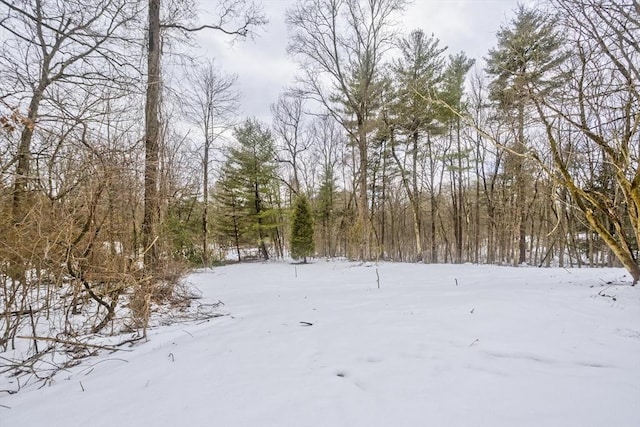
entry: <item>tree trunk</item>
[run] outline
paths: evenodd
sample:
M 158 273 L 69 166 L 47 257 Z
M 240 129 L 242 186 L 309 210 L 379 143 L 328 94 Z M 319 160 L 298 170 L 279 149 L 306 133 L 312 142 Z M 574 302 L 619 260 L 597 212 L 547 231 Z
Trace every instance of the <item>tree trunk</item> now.
M 527 216 L 525 203 L 526 204 L 524 160 L 522 156 L 525 150 L 524 119 L 524 105 L 521 101 L 518 106 L 518 139 L 516 153 L 517 158 L 516 183 L 517 199 L 516 203 L 518 215 L 518 265 L 522 264 L 526 262 L 526 220 Z
M 262 205 L 260 195 L 259 186 L 258 182 L 254 182 L 254 188 L 255 206 L 257 218 L 258 228 L 259 248 L 262 255 L 265 260 L 269 260 L 269 256 L 264 239 L 263 229 L 263 225 L 262 220 L 260 216 L 262 212 Z
M 474 263 L 478 265 L 479 261 L 480 233 L 480 177 L 478 164 L 479 160 L 479 155 L 477 155 L 476 160 L 476 172 L 475 199 L 474 203 L 475 209 L 474 226 L 475 224 L 474 235 Z
M 421 226 L 420 203 L 418 192 L 417 175 L 417 168 L 418 160 L 417 155 L 419 134 L 415 132 L 411 136 L 412 142 L 412 160 L 411 183 L 408 182 L 407 176 L 407 171 L 398 157 L 395 151 L 395 142 L 392 135 L 392 154 L 397 166 L 401 170 L 402 179 L 401 181 L 409 200 L 411 206 L 413 221 L 413 231 L 416 248 L 416 261 L 423 261 L 423 251 L 421 239 Z
M 202 256 L 203 264 L 206 268 L 209 264 L 208 259 L 208 204 L 208 197 L 209 193 L 208 189 L 209 183 L 208 177 L 209 153 L 210 146 L 208 125 L 205 128 L 205 146 L 203 160 L 203 201 L 202 224 Z
M 423 251 L 421 241 L 421 225 L 420 204 L 420 200 L 418 186 L 418 177 L 417 173 L 418 165 L 418 145 L 419 135 L 417 131 L 412 134 L 413 141 L 412 160 L 412 193 L 411 202 L 413 210 L 414 228 L 414 233 L 416 244 L 417 258 L 416 256 L 417 261 L 423 261 Z
M 617 242 L 614 237 L 610 234 L 608 230 L 603 227 L 600 221 L 596 218 L 591 210 L 586 210 L 585 215 L 588 223 L 600 236 L 611 250 L 617 259 L 618 259 L 631 275 L 633 280 L 633 285 L 637 284 L 640 279 L 640 267 L 634 258 L 632 253 L 629 248 L 622 245 Z
M 234 241 L 235 245 L 238 262 L 241 262 L 240 239 L 240 227 L 238 223 L 238 218 L 236 214 L 235 201 L 234 204 L 232 208 L 233 220 Z
M 433 153 L 432 141 L 429 134 L 427 134 L 427 144 L 430 167 L 429 175 L 431 191 L 430 198 L 431 205 L 430 208 L 430 219 L 431 223 L 430 230 L 431 250 L 430 257 L 432 263 L 438 263 L 436 237 L 436 229 L 437 197 L 435 187 L 435 161 Z
M 381 204 L 382 206 L 380 228 L 380 243 L 379 258 L 385 259 L 387 254 L 386 241 L 386 212 L 385 205 L 387 201 L 387 182 L 388 184 L 387 175 L 387 163 L 388 157 L 386 153 L 387 148 L 385 140 L 382 149 L 383 156 L 382 161 L 383 161 L 382 172 L 382 183 L 381 196 L 382 200 Z
M 370 229 L 368 203 L 368 181 L 367 176 L 368 170 L 368 146 L 364 118 L 358 117 L 358 146 L 360 158 L 360 168 L 358 202 L 358 221 L 360 228 L 360 236 L 358 236 L 359 241 L 357 243 L 359 247 L 358 253 L 361 261 L 370 259 Z
M 27 118 L 28 119 L 21 134 L 20 141 L 17 153 L 17 163 L 15 175 L 13 198 L 12 213 L 13 222 L 17 224 L 24 220 L 24 210 L 23 201 L 27 188 L 27 184 L 29 176 L 31 153 L 31 143 L 40 105 L 46 85 L 42 83 L 40 83 L 34 93 L 30 103 Z
M 461 134 L 461 127 L 460 118 L 456 116 L 456 139 L 458 155 L 457 158 L 458 162 L 457 175 L 458 173 L 457 204 L 458 210 L 456 220 L 456 262 L 461 264 L 464 260 L 463 251 L 463 241 L 464 243 L 463 229 L 464 211 L 465 213 L 464 204 L 463 177 L 462 157 Z
M 144 211 L 142 228 L 144 251 L 144 263 L 146 268 L 153 272 L 158 268 L 158 254 L 156 241 L 158 237 L 159 209 L 159 197 L 158 182 L 160 125 L 159 118 L 161 82 L 160 77 L 160 0 L 149 0 L 148 60 L 145 117 L 145 155 L 144 188 Z

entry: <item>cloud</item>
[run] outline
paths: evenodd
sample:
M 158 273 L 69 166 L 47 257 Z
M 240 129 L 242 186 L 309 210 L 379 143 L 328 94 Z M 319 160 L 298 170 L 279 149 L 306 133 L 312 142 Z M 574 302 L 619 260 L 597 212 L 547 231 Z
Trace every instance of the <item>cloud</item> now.
M 297 64 L 286 54 L 287 38 L 287 30 L 285 20 L 285 10 L 295 4 L 295 0 L 265 0 L 263 4 L 265 13 L 271 22 L 260 31 L 256 39 L 230 44 L 229 39 L 219 32 L 207 31 L 198 34 L 202 56 L 215 58 L 218 65 L 224 72 L 237 74 L 239 85 L 243 95 L 242 102 L 243 115 L 254 116 L 268 123 L 270 119 L 269 106 L 276 101 L 279 94 L 292 84 L 297 71 Z M 460 51 L 465 51 L 469 57 L 474 58 L 482 67 L 482 60 L 489 48 L 495 45 L 495 35 L 500 26 L 508 20 L 517 4 L 517 0 L 415 0 L 408 8 L 399 22 L 401 32 L 406 33 L 419 27 L 428 34 L 432 33 L 441 40 L 441 45 L 449 47 L 447 53 L 454 54 Z
M 270 106 L 293 80 L 297 70 L 297 64 L 286 54 L 287 33 L 284 15 L 286 8 L 295 2 L 288 0 L 277 0 L 264 2 L 265 13 L 270 21 L 265 28 L 258 31 L 258 36 L 252 39 L 230 43 L 230 39 L 220 33 L 210 32 L 201 34 L 199 39 L 203 56 L 215 58 L 218 65 L 224 72 L 236 74 L 242 95 L 242 113 L 247 116 L 254 117 L 270 123 Z
M 439 1 L 417 0 L 409 8 L 405 17 L 404 21 L 410 29 L 421 28 L 428 34 L 432 33 L 441 40 L 441 44 L 448 47 L 448 53 L 453 54 L 462 51 L 466 52 L 468 56 L 479 61 L 495 43 L 496 32 L 512 13 L 517 4 L 517 0 L 459 0 Z

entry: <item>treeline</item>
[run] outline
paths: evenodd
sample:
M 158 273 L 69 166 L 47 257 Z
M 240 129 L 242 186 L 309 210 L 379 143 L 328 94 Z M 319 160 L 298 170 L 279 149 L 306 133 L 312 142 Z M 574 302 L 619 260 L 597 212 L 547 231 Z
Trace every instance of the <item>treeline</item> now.
M 217 228 L 238 214 L 236 205 L 221 197 L 214 202 L 220 216 L 213 222 L 219 248 L 260 247 L 263 258 L 265 238 L 275 256 L 286 254 L 287 208 L 298 193 L 308 195 L 314 211 L 317 256 L 433 262 L 459 262 L 575 266 L 601 266 L 624 265 L 638 279 L 638 82 L 634 77 L 638 71 L 638 10 L 621 3 L 606 5 L 577 1 L 554 1 L 549 9 L 518 7 L 512 20 L 500 27 L 495 46 L 479 64 L 462 53 L 450 54 L 437 38 L 419 29 L 398 37 L 390 23 L 395 13 L 401 13 L 404 2 L 372 2 L 374 9 L 350 7 L 351 2 L 303 1 L 288 11 L 287 19 L 292 31 L 289 50 L 301 64 L 300 82 L 274 103 L 271 135 L 264 134 L 264 164 L 272 183 L 264 186 L 261 209 L 247 209 L 245 218 L 262 216 L 265 222 L 249 221 L 246 226 L 248 242 L 237 238 L 239 229 Z M 228 176 L 226 165 L 216 191 L 224 191 Z M 234 147 L 226 155 L 229 163 L 239 155 Z M 245 144 L 236 136 L 234 144 Z
M 219 31 L 243 38 L 267 23 L 261 11 L 245 1 L 220 2 L 220 20 L 201 27 L 190 2 L 104 0 L 52 2 L 25 0 L 0 2 L 0 225 L 1 347 L 10 346 L 30 313 L 49 322 L 48 309 L 62 304 L 66 317 L 54 326 L 64 334 L 105 330 L 126 304 L 129 328 L 145 327 L 152 304 L 166 300 L 185 265 L 208 265 L 228 259 L 288 257 L 294 242 L 294 255 L 408 261 L 590 266 L 623 265 L 637 282 L 640 202 L 639 138 L 640 114 L 640 9 L 635 1 L 552 0 L 544 7 L 519 7 L 498 32 L 495 46 L 482 59 L 451 52 L 427 29 L 401 34 L 394 23 L 406 7 L 403 0 L 300 0 L 286 12 L 291 35 L 288 50 L 301 67 L 298 81 L 272 105 L 273 123 L 238 118 L 238 89 L 235 77 L 223 74 L 224 65 L 187 59 L 182 42 L 196 31 Z M 310 204 L 297 214 L 302 234 L 309 234 L 307 215 L 313 219 L 313 242 L 290 232 L 293 206 Z M 72 320 L 83 310 L 93 313 L 82 322 Z

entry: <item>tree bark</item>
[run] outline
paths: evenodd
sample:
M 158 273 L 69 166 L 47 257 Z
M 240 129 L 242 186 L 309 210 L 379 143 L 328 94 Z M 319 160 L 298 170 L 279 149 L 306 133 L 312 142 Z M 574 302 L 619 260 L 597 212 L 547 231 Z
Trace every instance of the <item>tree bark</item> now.
M 161 81 L 160 74 L 160 60 L 161 56 L 160 37 L 160 0 L 149 0 L 148 23 L 149 27 L 148 34 L 148 59 L 145 116 L 145 160 L 144 183 L 144 211 L 142 228 L 144 251 L 144 264 L 146 268 L 153 272 L 157 269 L 158 259 L 157 245 L 159 216 L 159 195 L 158 184 L 160 123 L 159 118 Z
M 526 220 L 527 216 L 526 207 L 525 176 L 524 159 L 523 157 L 525 149 L 524 118 L 524 105 L 522 101 L 518 105 L 518 138 L 516 152 L 516 162 L 517 166 L 515 180 L 516 178 L 517 203 L 516 201 L 518 220 L 518 265 L 522 264 L 526 262 Z
M 205 126 L 205 146 L 203 156 L 203 201 L 202 224 L 202 258 L 203 264 L 206 268 L 208 265 L 208 260 L 209 256 L 208 251 L 208 219 L 209 191 L 208 192 L 209 181 L 208 171 L 209 159 L 210 139 L 208 126 Z
M 370 227 L 368 201 L 368 144 L 365 126 L 365 121 L 363 117 L 358 117 L 358 148 L 360 159 L 359 163 L 360 170 L 358 200 L 358 221 L 360 228 L 360 235 L 358 236 L 359 258 L 362 261 L 368 260 L 371 256 L 370 247 Z
M 27 189 L 27 183 L 29 179 L 29 175 L 31 154 L 31 143 L 40 104 L 46 85 L 41 81 L 34 93 L 30 103 L 29 110 L 27 116 L 27 121 L 21 135 L 17 155 L 18 160 L 16 168 L 14 186 L 12 212 L 13 222 L 16 224 L 24 220 L 23 200 Z

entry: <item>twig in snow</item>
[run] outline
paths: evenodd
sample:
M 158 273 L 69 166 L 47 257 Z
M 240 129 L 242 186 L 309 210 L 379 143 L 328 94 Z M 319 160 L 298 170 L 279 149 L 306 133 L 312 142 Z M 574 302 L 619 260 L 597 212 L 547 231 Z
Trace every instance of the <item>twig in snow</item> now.
M 35 337 L 37 333 L 36 330 L 35 319 L 34 321 L 33 311 L 31 305 L 29 305 L 29 312 L 32 329 L 32 332 L 34 337 L 33 341 L 36 353 L 39 353 L 38 347 L 37 340 Z
M 378 268 L 376 268 L 377 284 L 378 289 L 380 289 L 380 278 L 378 270 Z
M 604 292 L 610 288 L 612 287 L 610 286 L 598 292 L 598 295 L 607 298 L 611 298 L 614 302 L 617 301 L 617 297 L 614 295 L 612 295 L 604 293 Z
M 34 336 L 30 337 L 26 336 L 17 336 L 17 338 L 24 339 L 47 341 L 57 342 L 56 343 L 69 345 L 88 348 L 100 349 L 114 351 L 131 351 L 129 350 L 125 350 L 112 346 L 99 345 L 86 343 L 75 341 L 61 340 L 63 339 L 48 337 L 42 337 Z
M 131 344 L 131 346 L 136 342 L 141 340 L 145 338 L 144 336 L 139 336 L 128 340 L 126 340 L 115 345 L 118 347 L 122 346 L 126 344 Z
M 470 347 L 479 342 L 479 339 L 475 339 L 469 346 Z
M 458 286 L 458 282 L 457 278 L 454 278 L 456 286 Z
M 28 310 L 24 310 L 8 311 L 1 313 L 0 312 L 0 317 L 15 316 L 21 316 L 29 314 L 33 314 L 37 313 L 42 309 L 38 309 L 34 310 L 30 309 Z
M 600 286 L 608 285 L 612 285 L 615 283 L 612 281 L 607 281 L 602 278 L 599 278 L 600 281 L 604 283 L 605 284 Z
M 314 324 L 309 322 L 303 321 L 298 322 L 302 325 L 300 326 L 311 326 Z
M 82 383 L 83 382 L 79 381 L 79 384 L 83 392 L 85 392 L 85 388 L 84 388 Z

